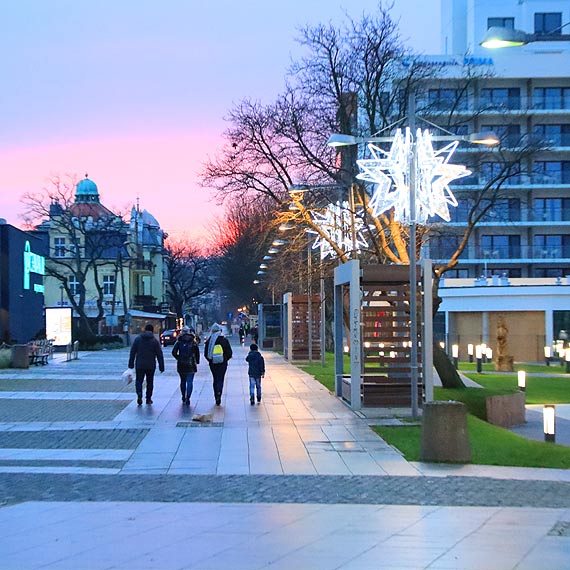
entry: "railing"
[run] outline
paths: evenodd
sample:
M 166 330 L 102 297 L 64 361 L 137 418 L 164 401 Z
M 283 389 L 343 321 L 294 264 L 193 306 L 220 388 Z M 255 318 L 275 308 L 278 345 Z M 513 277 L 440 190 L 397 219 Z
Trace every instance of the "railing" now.
M 135 271 L 147 271 L 151 272 L 154 270 L 154 266 L 153 262 L 148 260 L 137 259 L 135 260 L 131 260 L 130 264 L 130 268 Z
M 524 260 L 545 261 L 559 261 L 568 263 L 570 259 L 570 246 L 564 245 L 556 246 L 522 245 L 520 246 L 499 246 L 492 248 L 484 248 L 480 246 L 468 246 L 463 252 L 460 257 L 460 261 L 471 261 L 483 264 L 486 263 L 492 264 Z M 455 251 L 450 248 L 429 247 L 429 257 L 436 261 L 449 259 L 451 255 Z
M 475 102 L 459 102 L 459 104 L 454 100 L 439 99 L 431 101 L 424 101 L 421 105 L 418 101 L 418 106 L 424 113 L 442 112 L 454 110 L 459 112 L 500 113 L 512 111 L 519 112 L 538 110 L 551 111 L 570 110 L 570 97 L 561 96 L 555 97 L 544 97 L 536 96 L 531 98 L 517 97 L 509 97 L 499 100 L 494 100 L 486 98 L 481 98 Z

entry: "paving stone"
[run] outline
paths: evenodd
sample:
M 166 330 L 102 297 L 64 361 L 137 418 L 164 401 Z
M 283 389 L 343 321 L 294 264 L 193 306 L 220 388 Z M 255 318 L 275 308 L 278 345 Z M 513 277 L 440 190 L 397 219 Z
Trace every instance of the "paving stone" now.
M 0 449 L 135 449 L 144 438 L 149 430 L 145 429 L 92 429 L 88 430 L 52 430 L 30 431 L 16 431 L 0 432 Z
M 40 421 L 45 422 L 68 421 L 104 421 L 114 419 L 130 402 L 122 401 L 96 400 L 29 400 L 6 399 L 0 401 L 0 422 L 31 422 Z

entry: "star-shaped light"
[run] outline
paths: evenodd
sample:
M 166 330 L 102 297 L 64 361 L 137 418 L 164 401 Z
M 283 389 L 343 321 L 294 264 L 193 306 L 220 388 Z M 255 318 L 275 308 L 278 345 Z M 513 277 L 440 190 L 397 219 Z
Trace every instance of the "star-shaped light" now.
M 329 239 L 326 239 L 314 230 L 307 230 L 307 232 L 317 234 L 317 236 L 312 246 L 313 249 L 320 249 L 321 260 L 329 256 L 334 257 L 336 253 L 331 244 L 332 242 L 349 255 L 356 249 L 355 253 L 368 245 L 362 233 L 364 225 L 361 216 L 352 216 L 349 207 L 349 202 L 345 201 L 334 204 L 329 204 L 322 212 L 312 211 L 311 216 L 314 222 Z M 354 223 L 354 230 L 355 242 L 353 245 L 352 235 Z
M 374 216 L 378 216 L 392 208 L 396 219 L 404 223 L 412 221 L 424 224 L 428 218 L 436 215 L 446 221 L 450 220 L 449 206 L 457 206 L 457 202 L 449 187 L 451 181 L 472 174 L 462 165 L 449 164 L 449 161 L 458 145 L 456 140 L 437 151 L 433 149 L 432 138 L 429 132 L 418 129 L 414 143 L 410 130 L 406 128 L 405 133 L 398 129 L 388 153 L 374 144 L 368 144 L 373 159 L 362 159 L 357 161 L 361 171 L 357 178 L 376 184 L 370 203 Z M 411 220 L 410 209 L 410 191 L 412 158 L 415 158 L 415 220 Z

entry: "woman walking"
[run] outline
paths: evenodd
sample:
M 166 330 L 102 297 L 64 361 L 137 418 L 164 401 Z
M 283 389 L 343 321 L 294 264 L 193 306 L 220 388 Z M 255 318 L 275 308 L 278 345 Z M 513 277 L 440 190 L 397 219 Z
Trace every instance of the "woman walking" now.
M 219 324 L 214 323 L 211 328 L 210 335 L 205 343 L 204 351 L 204 355 L 208 361 L 213 379 L 213 388 L 216 405 L 220 405 L 223 391 L 225 374 L 227 370 L 228 362 L 233 356 L 232 350 L 229 342 L 226 337 L 222 335 L 222 329 Z
M 191 333 L 189 327 L 183 327 L 180 335 L 174 345 L 172 350 L 172 354 L 177 361 L 177 369 L 180 379 L 180 390 L 183 404 L 190 405 L 190 400 L 193 389 L 193 382 L 194 376 L 197 371 L 197 364 L 199 364 L 200 354 L 196 341 L 195 335 Z

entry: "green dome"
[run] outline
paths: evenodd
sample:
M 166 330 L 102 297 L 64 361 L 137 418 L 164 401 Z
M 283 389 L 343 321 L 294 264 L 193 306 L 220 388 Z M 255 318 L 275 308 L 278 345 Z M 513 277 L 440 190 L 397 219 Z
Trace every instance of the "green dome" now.
M 76 202 L 89 202 L 98 201 L 98 197 L 99 197 L 97 185 L 91 180 L 86 175 L 84 179 L 79 182 L 76 186 Z

